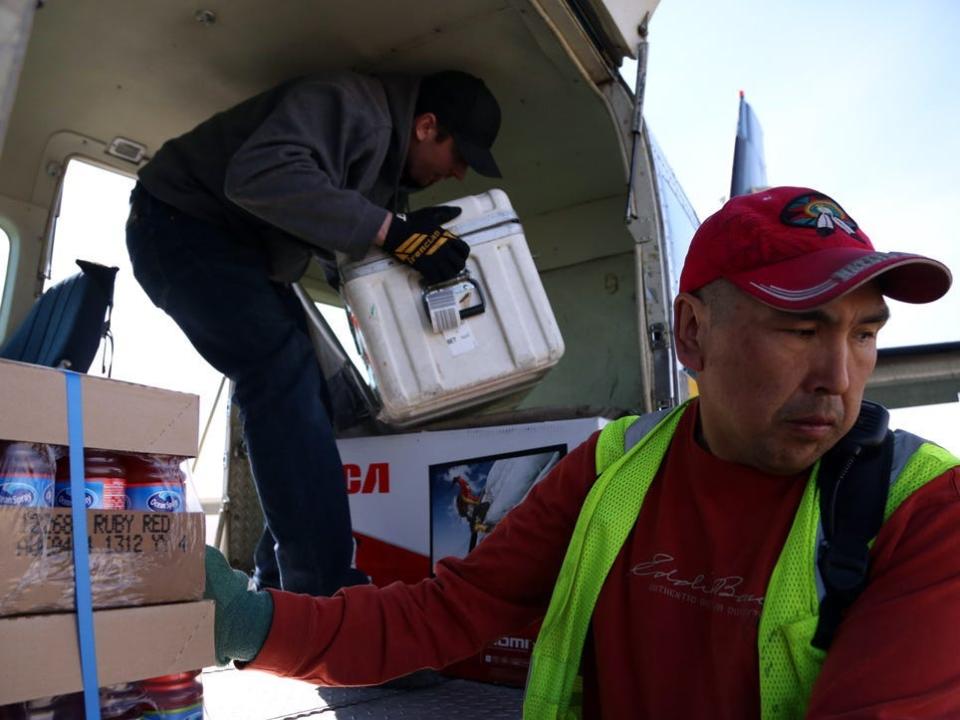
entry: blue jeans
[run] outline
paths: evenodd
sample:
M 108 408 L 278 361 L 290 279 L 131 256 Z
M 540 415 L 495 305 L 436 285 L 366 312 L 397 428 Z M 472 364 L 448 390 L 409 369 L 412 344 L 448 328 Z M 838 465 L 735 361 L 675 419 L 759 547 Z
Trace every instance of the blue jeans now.
M 307 331 L 304 311 L 290 287 L 268 279 L 266 259 L 259 247 L 238 242 L 229 230 L 191 217 L 154 198 L 139 185 L 133 191 L 126 240 L 135 277 L 153 302 L 176 322 L 202 357 L 236 384 L 233 399 L 239 409 L 250 463 L 265 519 L 265 529 L 255 553 L 255 582 L 260 586 L 316 595 L 329 595 L 344 586 L 368 582 L 365 575 L 351 566 L 353 543 L 344 475 L 330 418 L 326 384 Z

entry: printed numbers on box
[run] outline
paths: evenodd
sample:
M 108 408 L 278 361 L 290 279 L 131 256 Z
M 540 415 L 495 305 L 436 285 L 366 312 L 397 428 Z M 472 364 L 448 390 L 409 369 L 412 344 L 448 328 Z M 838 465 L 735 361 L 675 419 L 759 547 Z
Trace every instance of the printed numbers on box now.
M 104 537 L 104 544 L 106 549 L 111 552 L 124 553 L 143 553 L 143 536 L 139 534 L 133 535 L 109 535 Z
M 16 544 L 16 556 L 21 557 L 41 557 L 44 553 L 45 544 L 42 535 L 34 534 L 28 534 L 20 537 Z
M 48 534 L 46 537 L 47 555 L 53 555 L 72 552 L 72 537 L 69 535 Z
M 69 514 L 63 513 L 65 514 L 56 514 L 52 516 L 49 526 L 48 533 L 63 533 L 69 535 L 72 531 L 72 518 Z

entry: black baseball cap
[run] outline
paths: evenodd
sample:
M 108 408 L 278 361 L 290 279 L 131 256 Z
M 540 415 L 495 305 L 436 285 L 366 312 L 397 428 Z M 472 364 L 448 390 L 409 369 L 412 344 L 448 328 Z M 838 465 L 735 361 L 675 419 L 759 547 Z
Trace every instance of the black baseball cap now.
M 501 178 L 502 174 L 490 150 L 500 129 L 501 113 L 498 102 L 482 80 L 465 72 L 451 70 L 432 74 L 422 78 L 415 112 L 416 116 L 430 111 L 437 116 L 438 123 L 452 135 L 458 151 L 469 166 L 482 176 Z

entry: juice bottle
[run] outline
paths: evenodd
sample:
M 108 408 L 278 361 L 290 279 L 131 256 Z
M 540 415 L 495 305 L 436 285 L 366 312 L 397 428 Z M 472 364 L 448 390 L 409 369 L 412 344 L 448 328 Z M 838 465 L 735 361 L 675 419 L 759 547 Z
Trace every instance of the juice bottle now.
M 101 720 L 143 720 L 143 716 L 148 707 L 145 694 L 138 684 L 132 683 L 126 683 L 100 688 L 100 708 Z
M 41 507 L 54 507 L 54 482 L 55 460 L 52 447 L 41 444 L 21 442 L 0 442 L 0 506 Z
M 181 458 L 163 455 L 124 455 L 123 459 L 126 470 L 126 507 L 131 510 L 150 512 L 185 512 L 185 476 L 179 465 Z
M 82 691 L 65 695 L 56 696 L 53 700 L 53 720 L 72 720 L 86 717 L 85 716 L 84 695 Z
M 126 504 L 125 487 L 125 469 L 117 454 L 95 449 L 84 449 L 85 496 L 86 508 L 99 509 L 124 509 Z M 69 456 L 64 456 L 57 461 L 55 505 L 59 507 L 70 507 L 72 503 L 72 494 L 70 486 L 70 475 Z
M 24 703 L 25 714 L 24 717 L 28 720 L 58 720 L 57 707 L 57 697 L 50 697 L 31 700 Z
M 25 720 L 26 716 L 26 710 L 25 703 L 20 702 L 12 704 L 0 706 L 0 720 Z
M 202 686 L 199 680 L 199 670 L 153 678 L 142 681 L 140 685 L 146 696 L 147 705 L 151 708 L 145 711 L 142 720 L 203 720 L 202 693 Z
M 80 714 L 64 715 L 59 710 L 61 706 L 60 697 L 55 697 L 40 698 L 0 707 L 0 720 L 59 720 L 69 718 L 82 717 L 83 711 L 82 704 L 78 706 Z

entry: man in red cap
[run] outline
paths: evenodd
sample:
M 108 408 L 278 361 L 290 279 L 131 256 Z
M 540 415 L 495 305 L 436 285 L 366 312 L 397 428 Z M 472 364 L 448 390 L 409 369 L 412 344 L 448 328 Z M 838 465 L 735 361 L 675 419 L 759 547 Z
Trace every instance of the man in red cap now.
M 701 395 L 677 409 L 613 422 L 566 457 L 471 555 L 438 563 L 435 578 L 410 586 L 348 588 L 330 599 L 246 592 L 244 575 L 231 572 L 217 551 L 208 549 L 208 596 L 217 599 L 217 657 L 250 661 L 250 667 L 333 685 L 375 684 L 420 668 L 442 666 L 476 652 L 484 643 L 542 618 L 524 698 L 524 718 L 567 718 L 580 703 L 584 718 L 960 717 L 960 635 L 954 609 L 960 605 L 960 458 L 905 432 L 888 433 L 879 407 L 860 403 L 876 359 L 876 337 L 890 315 L 883 297 L 927 303 L 946 293 L 952 278 L 944 265 L 919 255 L 877 252 L 856 222 L 831 198 L 808 188 L 780 187 L 733 199 L 700 227 L 689 248 L 675 305 L 674 336 L 678 358 L 697 378 Z M 874 530 L 864 537 L 858 525 L 877 496 L 882 487 Z

